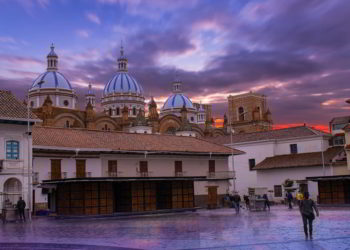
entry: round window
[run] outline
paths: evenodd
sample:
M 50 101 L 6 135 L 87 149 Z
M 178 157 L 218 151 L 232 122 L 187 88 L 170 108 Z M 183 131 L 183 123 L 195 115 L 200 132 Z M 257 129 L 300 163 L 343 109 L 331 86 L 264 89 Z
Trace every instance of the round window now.
M 63 102 L 64 106 L 68 106 L 69 104 L 68 100 L 66 100 Z

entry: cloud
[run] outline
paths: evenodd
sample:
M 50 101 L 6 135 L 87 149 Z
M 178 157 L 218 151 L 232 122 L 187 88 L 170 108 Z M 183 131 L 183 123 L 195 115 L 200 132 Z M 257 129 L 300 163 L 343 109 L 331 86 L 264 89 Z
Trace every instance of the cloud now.
M 99 25 L 100 24 L 101 24 L 100 18 L 97 16 L 97 14 L 89 12 L 90 13 L 86 13 L 86 18 L 90 21 L 94 23 Z
M 13 37 L 5 36 L 0 36 L 0 43 L 9 43 L 14 44 L 18 43 L 16 41 Z
M 89 32 L 86 30 L 77 30 L 77 32 L 76 32 L 79 37 L 84 38 L 88 38 L 89 36 Z

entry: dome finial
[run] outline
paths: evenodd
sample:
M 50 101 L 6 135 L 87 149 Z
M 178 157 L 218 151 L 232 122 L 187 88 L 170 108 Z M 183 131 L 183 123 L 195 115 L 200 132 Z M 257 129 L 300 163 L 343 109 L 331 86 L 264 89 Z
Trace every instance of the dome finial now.
M 124 51 L 123 42 L 121 39 L 120 53 L 120 57 L 118 59 L 118 71 L 121 72 L 126 72 L 128 71 L 127 66 L 128 61 L 126 57 L 124 55 Z
M 121 57 L 125 56 L 124 55 L 123 40 L 122 39 L 121 41 L 120 54 Z
M 173 93 L 181 93 L 182 91 L 182 83 L 179 77 L 179 74 L 177 69 L 175 72 L 175 78 L 173 82 Z
M 55 46 L 54 48 L 54 43 L 52 43 L 50 47 L 51 49 L 50 53 L 47 56 L 47 70 L 50 71 L 57 71 L 58 69 L 58 57 L 54 50 Z

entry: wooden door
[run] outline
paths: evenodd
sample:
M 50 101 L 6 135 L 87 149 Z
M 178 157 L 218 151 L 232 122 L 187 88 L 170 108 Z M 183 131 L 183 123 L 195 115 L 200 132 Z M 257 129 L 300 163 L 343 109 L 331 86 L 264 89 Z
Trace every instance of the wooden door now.
M 175 176 L 182 176 L 182 161 L 175 161 Z
M 210 177 L 214 177 L 215 175 L 215 160 L 209 160 L 209 175 Z
M 208 208 L 213 209 L 211 208 L 216 208 L 217 206 L 217 186 L 212 186 L 208 187 Z
M 86 171 L 85 160 L 76 160 L 76 178 L 85 178 L 86 176 Z
M 141 176 L 147 176 L 148 170 L 148 162 L 146 161 L 140 161 L 140 170 Z
M 109 160 L 108 163 L 108 176 L 111 177 L 117 177 L 117 160 Z
M 51 179 L 53 180 L 57 179 L 61 179 L 61 160 L 59 159 L 52 159 L 51 162 Z

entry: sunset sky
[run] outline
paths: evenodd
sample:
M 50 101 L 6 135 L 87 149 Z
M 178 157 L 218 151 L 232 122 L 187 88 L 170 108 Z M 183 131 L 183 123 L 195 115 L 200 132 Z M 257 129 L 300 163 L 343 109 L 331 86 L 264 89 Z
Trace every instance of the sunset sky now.
M 171 92 L 171 83 L 177 71 L 184 84 L 184 91 L 194 102 L 212 103 L 215 117 L 222 117 L 227 110 L 227 96 L 252 91 L 267 95 L 274 122 L 278 127 L 290 124 L 302 124 L 327 126 L 332 117 L 350 115 L 350 106 L 344 102 L 350 97 L 350 0 L 323 1 L 319 0 L 231 0 L 183 0 L 174 1 L 156 0 L 16 0 L 0 0 L 0 88 L 10 90 L 23 99 L 33 80 L 46 69 L 46 56 L 53 41 L 59 58 L 59 71 L 69 79 L 82 100 L 90 81 L 93 85 L 98 98 L 104 86 L 116 71 L 116 60 L 119 54 L 120 41 L 122 40 L 129 63 L 129 72 L 142 84 L 147 101 L 151 95 L 161 104 Z

